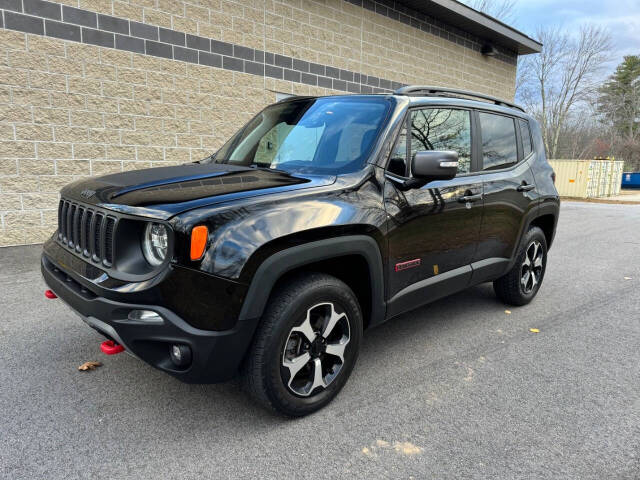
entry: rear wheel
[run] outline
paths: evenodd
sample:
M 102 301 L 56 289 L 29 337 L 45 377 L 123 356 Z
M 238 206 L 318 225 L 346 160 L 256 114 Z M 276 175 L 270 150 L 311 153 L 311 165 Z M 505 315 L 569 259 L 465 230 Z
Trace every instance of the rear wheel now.
M 311 273 L 293 277 L 281 286 L 271 298 L 257 331 L 250 351 L 244 365 L 243 380 L 249 392 L 262 404 L 290 416 L 302 416 L 316 411 L 331 401 L 346 383 L 356 361 L 362 334 L 362 318 L 357 299 L 349 287 L 337 278 L 325 274 Z
M 509 272 L 494 282 L 494 291 L 501 300 L 508 304 L 518 306 L 528 304 L 536 295 L 542 283 L 546 269 L 547 251 L 546 239 L 541 229 L 534 226 L 529 229 L 522 239 L 515 264 Z

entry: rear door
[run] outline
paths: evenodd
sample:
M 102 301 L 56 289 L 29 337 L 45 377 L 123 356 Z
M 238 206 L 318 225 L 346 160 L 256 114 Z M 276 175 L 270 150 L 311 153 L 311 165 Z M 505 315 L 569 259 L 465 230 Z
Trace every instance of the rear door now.
M 520 233 L 524 227 L 524 223 L 530 211 L 534 208 L 536 195 L 534 177 L 528 162 L 532 156 L 531 139 L 527 122 L 519 118 L 487 111 L 476 111 L 476 124 L 479 137 L 480 161 L 477 169 L 482 171 L 482 177 L 484 188 L 484 209 L 477 250 L 474 261 L 473 284 L 492 279 L 504 272 L 518 245 Z
M 405 128 L 401 132 L 389 159 L 385 189 L 385 207 L 389 216 L 388 251 L 388 312 L 390 316 L 462 289 L 468 285 L 471 277 L 471 262 L 475 256 L 482 214 L 482 184 L 480 176 L 472 171 L 472 133 L 474 125 L 473 110 L 448 107 L 410 109 Z M 459 157 L 458 175 L 452 180 L 430 182 L 421 188 L 398 189 L 399 180 L 410 177 L 410 160 L 418 150 L 455 150 Z

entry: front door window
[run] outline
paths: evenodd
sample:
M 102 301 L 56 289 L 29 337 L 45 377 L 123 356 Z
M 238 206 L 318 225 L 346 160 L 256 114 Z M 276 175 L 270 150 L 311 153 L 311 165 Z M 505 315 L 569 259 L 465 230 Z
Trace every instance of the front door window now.
M 471 125 L 470 112 L 466 110 L 448 109 L 438 109 L 432 108 L 413 111 L 411 117 L 411 133 L 410 154 L 412 159 L 416 152 L 432 150 L 439 151 L 456 151 L 458 155 L 458 173 L 469 173 L 471 169 Z

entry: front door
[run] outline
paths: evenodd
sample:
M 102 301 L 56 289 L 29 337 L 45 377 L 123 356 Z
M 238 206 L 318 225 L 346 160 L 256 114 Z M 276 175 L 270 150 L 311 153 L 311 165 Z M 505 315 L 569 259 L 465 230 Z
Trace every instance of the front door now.
M 472 172 L 472 115 L 471 110 L 441 107 L 410 110 L 405 128 L 401 131 L 388 163 L 385 187 L 385 207 L 389 216 L 388 249 L 388 315 L 392 316 L 467 287 L 471 276 L 471 263 L 475 256 L 482 216 L 483 205 L 481 177 Z M 458 175 L 452 180 L 430 182 L 422 187 L 403 191 L 399 184 L 402 178 L 410 177 L 410 160 L 416 152 L 425 150 L 452 150 L 458 152 L 459 162 Z

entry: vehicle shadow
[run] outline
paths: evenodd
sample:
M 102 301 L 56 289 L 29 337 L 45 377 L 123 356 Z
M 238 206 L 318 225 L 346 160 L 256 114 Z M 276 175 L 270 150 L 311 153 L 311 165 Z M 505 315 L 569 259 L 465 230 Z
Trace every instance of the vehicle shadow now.
M 361 355 L 365 357 L 370 354 L 378 355 L 380 351 L 401 349 L 406 347 L 415 336 L 437 336 L 440 331 L 460 330 L 467 322 L 474 321 L 478 318 L 478 312 L 496 309 L 503 310 L 504 306 L 495 296 L 491 284 L 487 283 L 473 287 L 445 298 L 441 299 L 395 317 L 380 325 L 370 329 L 365 332 Z
M 218 431 L 234 438 L 241 434 L 260 434 L 264 429 L 286 428 L 283 417 L 262 408 L 251 400 L 241 388 L 238 380 L 221 384 L 201 385 L 186 384 L 126 354 L 105 356 L 96 349 L 103 337 L 87 327 L 68 310 L 55 308 L 56 321 L 47 339 L 31 341 L 29 348 L 30 359 L 48 359 L 47 365 L 30 381 L 45 382 L 55 378 L 55 389 L 62 397 L 55 403 L 43 400 L 42 409 L 55 416 L 70 414 L 64 402 L 89 404 L 103 420 L 107 419 L 113 429 L 127 431 L 132 435 L 143 435 L 149 425 L 156 425 L 181 435 Z M 364 387 L 385 382 L 382 378 L 394 374 L 392 362 L 402 363 L 403 352 L 446 347 L 448 343 L 464 337 L 468 326 L 477 321 L 481 311 L 486 316 L 505 309 L 495 298 L 490 284 L 478 286 L 404 314 L 365 332 L 358 363 L 344 391 L 331 405 L 313 415 L 316 420 L 335 416 L 334 408 L 340 408 L 337 402 L 356 405 Z M 86 373 L 75 372 L 80 362 L 99 359 L 103 364 L 96 372 Z M 94 418 L 85 420 L 87 428 L 101 428 Z M 15 358 L 16 368 L 30 360 Z M 54 341 L 57 347 L 52 353 L 50 343 Z M 15 375 L 20 378 L 23 374 L 16 370 Z M 311 421 L 303 418 L 293 422 Z
M 190 424 L 193 431 L 215 429 L 258 432 L 282 424 L 283 417 L 262 408 L 251 400 L 242 389 L 238 380 L 220 384 L 204 385 L 193 385 L 185 384 L 129 356 L 119 355 L 118 361 L 108 367 L 119 370 L 110 377 L 110 388 L 119 390 L 126 398 L 121 400 L 128 404 L 134 404 L 138 410 L 136 416 L 153 417 L 154 421 L 178 428 L 184 428 L 185 423 Z M 418 348 L 427 348 L 428 343 L 437 343 L 441 333 L 449 336 L 464 335 L 467 323 L 477 320 L 476 311 L 503 308 L 496 299 L 490 285 L 481 285 L 399 316 L 388 322 L 365 332 L 359 361 L 350 381 L 360 384 L 377 383 L 376 376 L 382 373 L 377 369 L 372 370 L 361 366 L 374 363 L 382 366 L 400 352 Z M 314 415 L 331 416 L 331 405 Z M 162 399 L 162 407 L 158 408 L 158 399 Z M 355 388 L 350 394 L 357 395 Z M 140 398 L 147 399 L 140 403 Z

